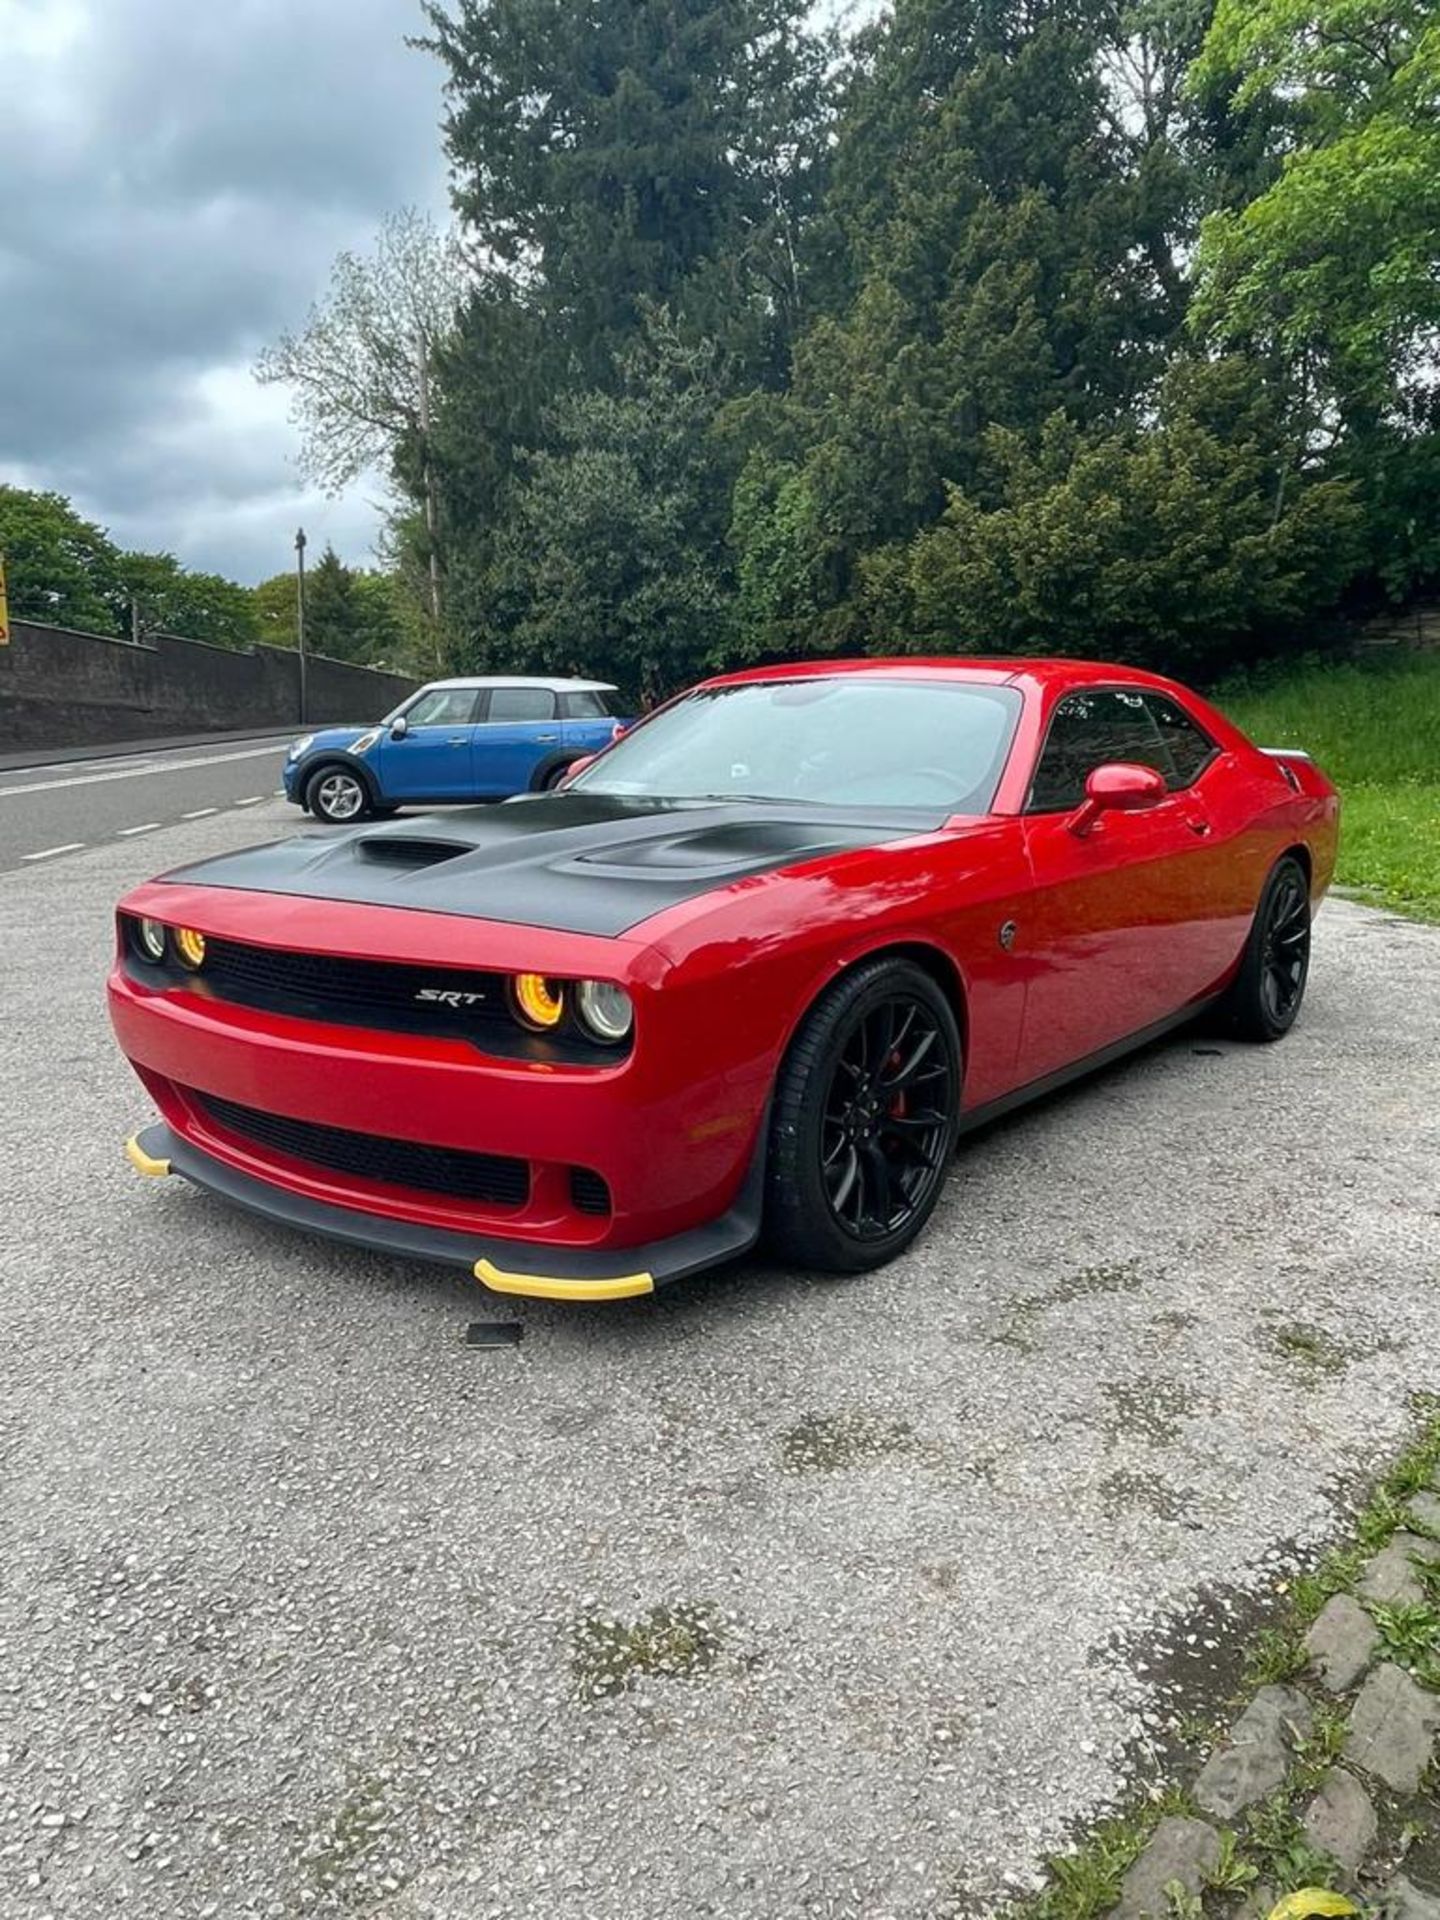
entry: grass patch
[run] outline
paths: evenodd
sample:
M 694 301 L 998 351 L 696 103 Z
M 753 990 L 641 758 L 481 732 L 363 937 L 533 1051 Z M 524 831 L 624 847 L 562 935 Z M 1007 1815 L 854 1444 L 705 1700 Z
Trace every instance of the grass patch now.
M 625 1694 L 645 1675 L 681 1680 L 697 1676 L 714 1666 L 724 1646 L 723 1624 L 715 1610 L 702 1604 L 682 1603 L 675 1606 L 656 1606 L 630 1622 L 599 1615 L 583 1615 L 575 1624 L 572 1637 L 572 1674 L 582 1701 L 592 1702 Z
M 1343 794 L 1338 881 L 1375 903 L 1418 918 L 1440 922 L 1440 781 L 1435 742 L 1440 736 L 1440 655 L 1420 654 L 1358 662 L 1306 659 L 1260 675 L 1229 680 L 1213 693 L 1214 702 L 1260 746 L 1301 746 L 1312 754 Z

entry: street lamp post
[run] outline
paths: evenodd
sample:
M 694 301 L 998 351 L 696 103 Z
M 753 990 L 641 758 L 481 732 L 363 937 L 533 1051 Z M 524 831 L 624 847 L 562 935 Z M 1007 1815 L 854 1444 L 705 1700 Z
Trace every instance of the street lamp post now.
M 303 727 L 308 717 L 307 661 L 305 631 L 305 571 L 304 560 L 306 541 L 305 531 L 301 527 L 296 533 L 294 544 L 297 558 L 297 622 L 296 626 L 298 661 L 299 699 L 299 720 Z

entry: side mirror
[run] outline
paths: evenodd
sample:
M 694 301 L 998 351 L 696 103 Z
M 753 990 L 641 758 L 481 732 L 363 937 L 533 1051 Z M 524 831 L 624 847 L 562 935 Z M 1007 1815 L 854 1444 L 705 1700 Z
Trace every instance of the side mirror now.
M 390 728 L 390 737 L 394 740 L 400 740 L 406 737 L 409 731 L 408 722 L 403 715 L 396 718 Z
M 568 787 L 576 777 L 590 766 L 598 756 L 593 753 L 582 757 L 571 763 L 560 780 L 556 784 L 555 791 L 562 791 Z
M 1133 812 L 1153 807 L 1166 799 L 1168 791 L 1163 776 L 1152 768 L 1138 764 L 1118 762 L 1103 765 L 1092 770 L 1086 781 L 1086 799 L 1066 824 L 1077 837 L 1085 837 L 1107 812 Z

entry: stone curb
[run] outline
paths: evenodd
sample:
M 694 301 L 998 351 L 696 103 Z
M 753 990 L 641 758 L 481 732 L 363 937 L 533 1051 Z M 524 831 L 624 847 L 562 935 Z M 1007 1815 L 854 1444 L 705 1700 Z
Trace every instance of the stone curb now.
M 1423 1688 L 1397 1664 L 1376 1658 L 1382 1640 L 1374 1620 L 1353 1595 L 1337 1594 L 1327 1602 L 1304 1638 L 1310 1670 L 1328 1692 L 1344 1696 L 1363 1679 L 1348 1715 L 1341 1765 L 1330 1767 L 1302 1815 L 1301 1826 L 1311 1845 L 1334 1861 L 1340 1881 L 1353 1889 L 1377 1842 L 1379 1823 L 1367 1779 L 1400 1794 L 1415 1794 L 1436 1754 L 1440 1727 L 1440 1695 Z M 1191 1794 L 1197 1806 L 1215 1820 L 1226 1821 L 1285 1787 L 1294 1753 L 1314 1728 L 1314 1708 L 1296 1686 L 1262 1686 L 1198 1773 Z M 1172 1905 L 1165 1888 L 1176 1883 L 1190 1896 L 1198 1896 L 1220 1855 L 1221 1835 L 1208 1819 L 1172 1815 L 1162 1820 L 1124 1878 L 1114 1920 L 1169 1920 Z M 1440 1539 L 1402 1530 L 1367 1563 L 1356 1591 L 1376 1604 L 1419 1603 L 1427 1597 L 1413 1560 L 1440 1562 Z M 1374 1897 L 1387 1920 L 1440 1920 L 1440 1893 L 1431 1893 L 1397 1871 Z M 1417 1493 L 1406 1507 L 1409 1521 L 1440 1533 L 1440 1479 L 1437 1473 L 1434 1492 Z

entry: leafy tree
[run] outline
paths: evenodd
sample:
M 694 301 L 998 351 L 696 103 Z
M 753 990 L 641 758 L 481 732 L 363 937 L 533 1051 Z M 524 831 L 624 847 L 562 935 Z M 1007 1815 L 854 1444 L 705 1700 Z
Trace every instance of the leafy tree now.
M 338 492 L 375 464 L 425 506 L 424 526 L 432 615 L 438 622 L 441 610 L 439 506 L 431 440 L 431 382 L 436 357 L 451 334 L 469 274 L 457 234 L 438 232 L 430 219 L 408 208 L 385 220 L 370 258 L 343 251 L 333 264 L 329 290 L 298 333 L 288 333 L 259 356 L 254 371 L 261 383 L 287 385 L 293 394 L 293 416 L 302 433 L 301 467 L 330 492 Z
M 1289 127 L 1272 184 L 1242 207 L 1219 209 L 1205 222 L 1196 320 L 1220 339 L 1254 343 L 1306 371 L 1321 397 L 1352 417 L 1386 407 L 1394 387 L 1428 370 L 1440 308 L 1440 26 L 1429 0 L 1220 0 L 1192 80 L 1196 90 L 1229 91 L 1240 105 L 1267 98 L 1285 101 Z
M 934 645 L 966 652 L 1098 654 L 1207 678 L 1260 642 L 1303 632 L 1307 620 L 1334 602 L 1362 556 L 1363 527 L 1352 489 L 1342 480 L 1318 478 L 1293 492 L 1280 512 L 1276 482 L 1283 428 L 1275 406 L 1257 397 L 1249 369 L 1240 361 L 1178 368 L 1166 384 L 1154 423 L 1084 436 L 1062 413 L 1052 415 L 1033 450 L 1014 431 L 990 429 L 985 451 L 1000 504 L 988 512 L 956 488 L 939 525 L 919 535 L 904 556 L 882 555 L 867 583 L 918 649 Z
M 229 647 L 247 647 L 259 639 L 259 627 L 250 591 L 216 574 L 183 569 L 172 554 L 123 553 L 117 556 L 110 598 L 112 622 L 116 630 L 134 634 L 142 639 L 161 632 Z
M 114 600 L 120 552 L 98 526 L 81 518 L 63 495 L 0 484 L 0 550 L 6 557 L 9 608 L 13 618 L 35 620 L 83 630 L 116 633 Z
M 342 660 L 359 660 L 363 649 L 363 616 L 354 572 L 339 559 L 331 545 L 327 544 L 320 559 L 307 573 L 305 608 L 305 637 L 308 650 Z
M 297 582 L 294 572 L 286 571 L 270 577 L 249 590 L 259 639 L 266 645 L 293 648 L 296 644 L 297 600 Z
M 728 484 L 710 437 L 721 401 L 712 350 L 687 346 L 664 314 L 652 314 L 649 335 L 626 355 L 620 393 L 593 390 L 560 401 L 545 450 L 531 454 L 489 585 L 494 619 L 482 651 L 485 659 L 530 672 L 608 673 L 638 695 L 656 695 L 727 659 L 732 640 L 731 561 L 726 538 Z

